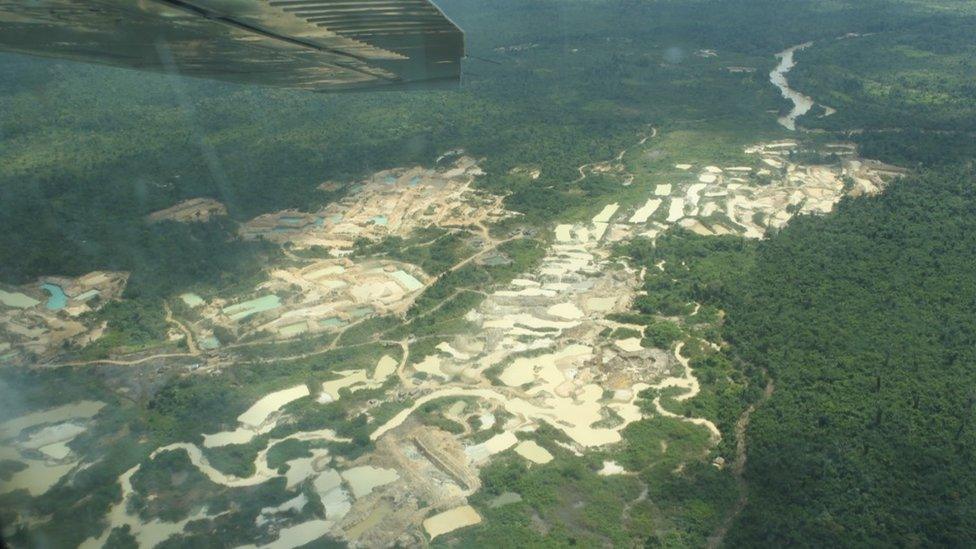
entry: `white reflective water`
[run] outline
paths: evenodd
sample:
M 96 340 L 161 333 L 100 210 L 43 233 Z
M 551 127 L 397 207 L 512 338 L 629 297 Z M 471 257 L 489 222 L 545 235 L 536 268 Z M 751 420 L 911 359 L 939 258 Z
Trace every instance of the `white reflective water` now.
M 779 64 L 770 74 L 770 82 L 780 89 L 783 97 L 793 102 L 794 106 L 788 114 L 779 118 L 779 123 L 791 131 L 796 131 L 796 119 L 809 112 L 816 103 L 813 99 L 791 88 L 788 81 L 786 74 L 796 66 L 795 52 L 811 47 L 812 42 L 791 47 L 775 55 L 781 60 Z

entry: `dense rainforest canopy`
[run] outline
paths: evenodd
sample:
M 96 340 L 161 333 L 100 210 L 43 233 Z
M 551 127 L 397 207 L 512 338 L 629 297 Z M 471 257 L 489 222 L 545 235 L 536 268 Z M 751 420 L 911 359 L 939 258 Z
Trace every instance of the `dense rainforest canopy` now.
M 753 416 L 749 434 L 751 448 L 747 472 L 751 498 L 729 539 L 730 546 L 861 546 L 872 545 L 967 546 L 976 538 L 976 475 L 972 474 L 976 451 L 976 279 L 973 274 L 976 245 L 976 174 L 971 170 L 945 170 L 902 180 L 877 197 L 842 201 L 836 213 L 822 218 L 797 218 L 782 232 L 759 245 L 755 266 L 728 301 L 725 335 L 738 357 L 768 371 L 775 381 L 776 392 Z

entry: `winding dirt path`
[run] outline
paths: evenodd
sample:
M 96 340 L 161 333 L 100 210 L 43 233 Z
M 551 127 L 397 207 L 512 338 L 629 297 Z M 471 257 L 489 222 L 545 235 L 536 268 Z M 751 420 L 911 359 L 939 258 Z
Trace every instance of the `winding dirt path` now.
M 518 236 L 514 236 L 500 240 L 496 240 L 492 239 L 488 245 L 483 249 L 452 266 L 445 274 L 448 272 L 454 272 L 462 268 L 476 259 L 493 251 L 503 244 L 522 238 Z M 444 275 L 434 278 L 424 289 L 432 285 Z
M 408 363 L 410 348 L 408 339 L 404 339 L 399 342 L 402 350 L 401 359 L 396 369 L 396 373 L 401 383 L 405 388 L 412 388 L 414 385 L 412 381 L 405 371 Z
M 574 184 L 583 180 L 588 176 L 586 170 L 596 166 L 609 164 L 611 162 L 620 162 L 628 151 L 637 146 L 642 146 L 650 139 L 657 137 L 658 131 L 656 127 L 650 126 L 650 135 L 646 135 L 639 140 L 637 144 L 623 149 L 610 161 L 603 161 L 587 163 L 579 166 L 577 170 L 580 175 L 577 179 L 571 182 Z
M 189 354 L 194 355 L 198 355 L 200 352 L 196 345 L 191 331 L 183 324 L 178 320 L 174 318 L 172 311 L 168 304 L 164 302 L 163 305 L 165 313 L 165 320 L 169 323 L 175 325 L 179 331 L 183 333 L 186 339 Z
M 726 516 L 722 523 L 708 539 L 707 548 L 712 549 L 720 547 L 724 542 L 726 536 L 732 524 L 741 513 L 748 502 L 748 484 L 744 476 L 744 472 L 748 456 L 748 449 L 747 430 L 752 414 L 758 407 L 763 405 L 772 395 L 775 389 L 774 382 L 764 369 L 764 374 L 767 379 L 767 383 L 762 396 L 759 401 L 750 405 L 742 414 L 737 421 L 735 426 L 736 442 L 736 458 L 731 470 L 736 482 L 739 493 L 739 497 Z
M 43 365 L 46 367 L 53 367 L 82 366 L 98 364 L 104 364 L 128 366 L 141 364 L 153 360 L 160 359 L 198 356 L 190 353 L 164 353 L 144 357 L 139 359 L 127 360 L 101 359 L 86 361 L 77 361 Z
M 700 385 L 687 358 L 680 355 L 685 342 L 679 342 L 675 348 L 674 355 L 683 367 L 683 375 L 679 377 L 670 377 L 653 386 L 653 388 L 662 389 L 675 387 L 686 389 L 686 392 L 674 398 L 678 401 L 686 401 L 698 395 L 700 391 Z M 663 407 L 660 401 L 661 397 L 657 396 L 653 401 L 656 410 L 660 415 L 702 426 L 709 430 L 713 442 L 721 441 L 721 432 L 713 422 L 704 418 L 687 417 L 667 410 Z
M 631 520 L 631 512 L 633 507 L 648 499 L 649 491 L 649 486 L 637 477 L 634 477 L 640 485 L 642 489 L 638 496 L 634 499 L 626 503 L 622 512 L 622 520 L 628 522 Z

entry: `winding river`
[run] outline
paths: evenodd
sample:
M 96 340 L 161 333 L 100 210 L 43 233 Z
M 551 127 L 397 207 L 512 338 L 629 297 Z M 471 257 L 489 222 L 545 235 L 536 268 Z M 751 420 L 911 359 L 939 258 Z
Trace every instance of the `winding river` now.
M 788 114 L 779 118 L 779 124 L 792 131 L 796 131 L 796 120 L 810 111 L 816 103 L 813 99 L 791 88 L 785 75 L 796 66 L 795 56 L 796 52 L 810 47 L 813 43 L 809 42 L 786 49 L 775 56 L 780 59 L 780 63 L 770 74 L 770 82 L 779 88 L 783 97 L 793 102 L 793 107 Z

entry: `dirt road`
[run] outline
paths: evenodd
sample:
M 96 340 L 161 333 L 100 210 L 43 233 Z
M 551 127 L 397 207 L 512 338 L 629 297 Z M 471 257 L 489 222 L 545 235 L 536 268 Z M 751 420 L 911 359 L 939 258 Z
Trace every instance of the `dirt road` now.
M 709 538 L 707 546 L 710 549 L 718 548 L 722 545 L 730 527 L 748 503 L 748 485 L 744 475 L 744 471 L 748 456 L 748 448 L 747 431 L 752 413 L 769 399 L 775 390 L 774 382 L 764 370 L 767 382 L 763 395 L 759 400 L 748 407 L 738 419 L 735 426 L 736 440 L 736 457 L 732 469 L 732 473 L 736 480 L 739 493 L 739 498 L 730 510 L 722 523 Z

